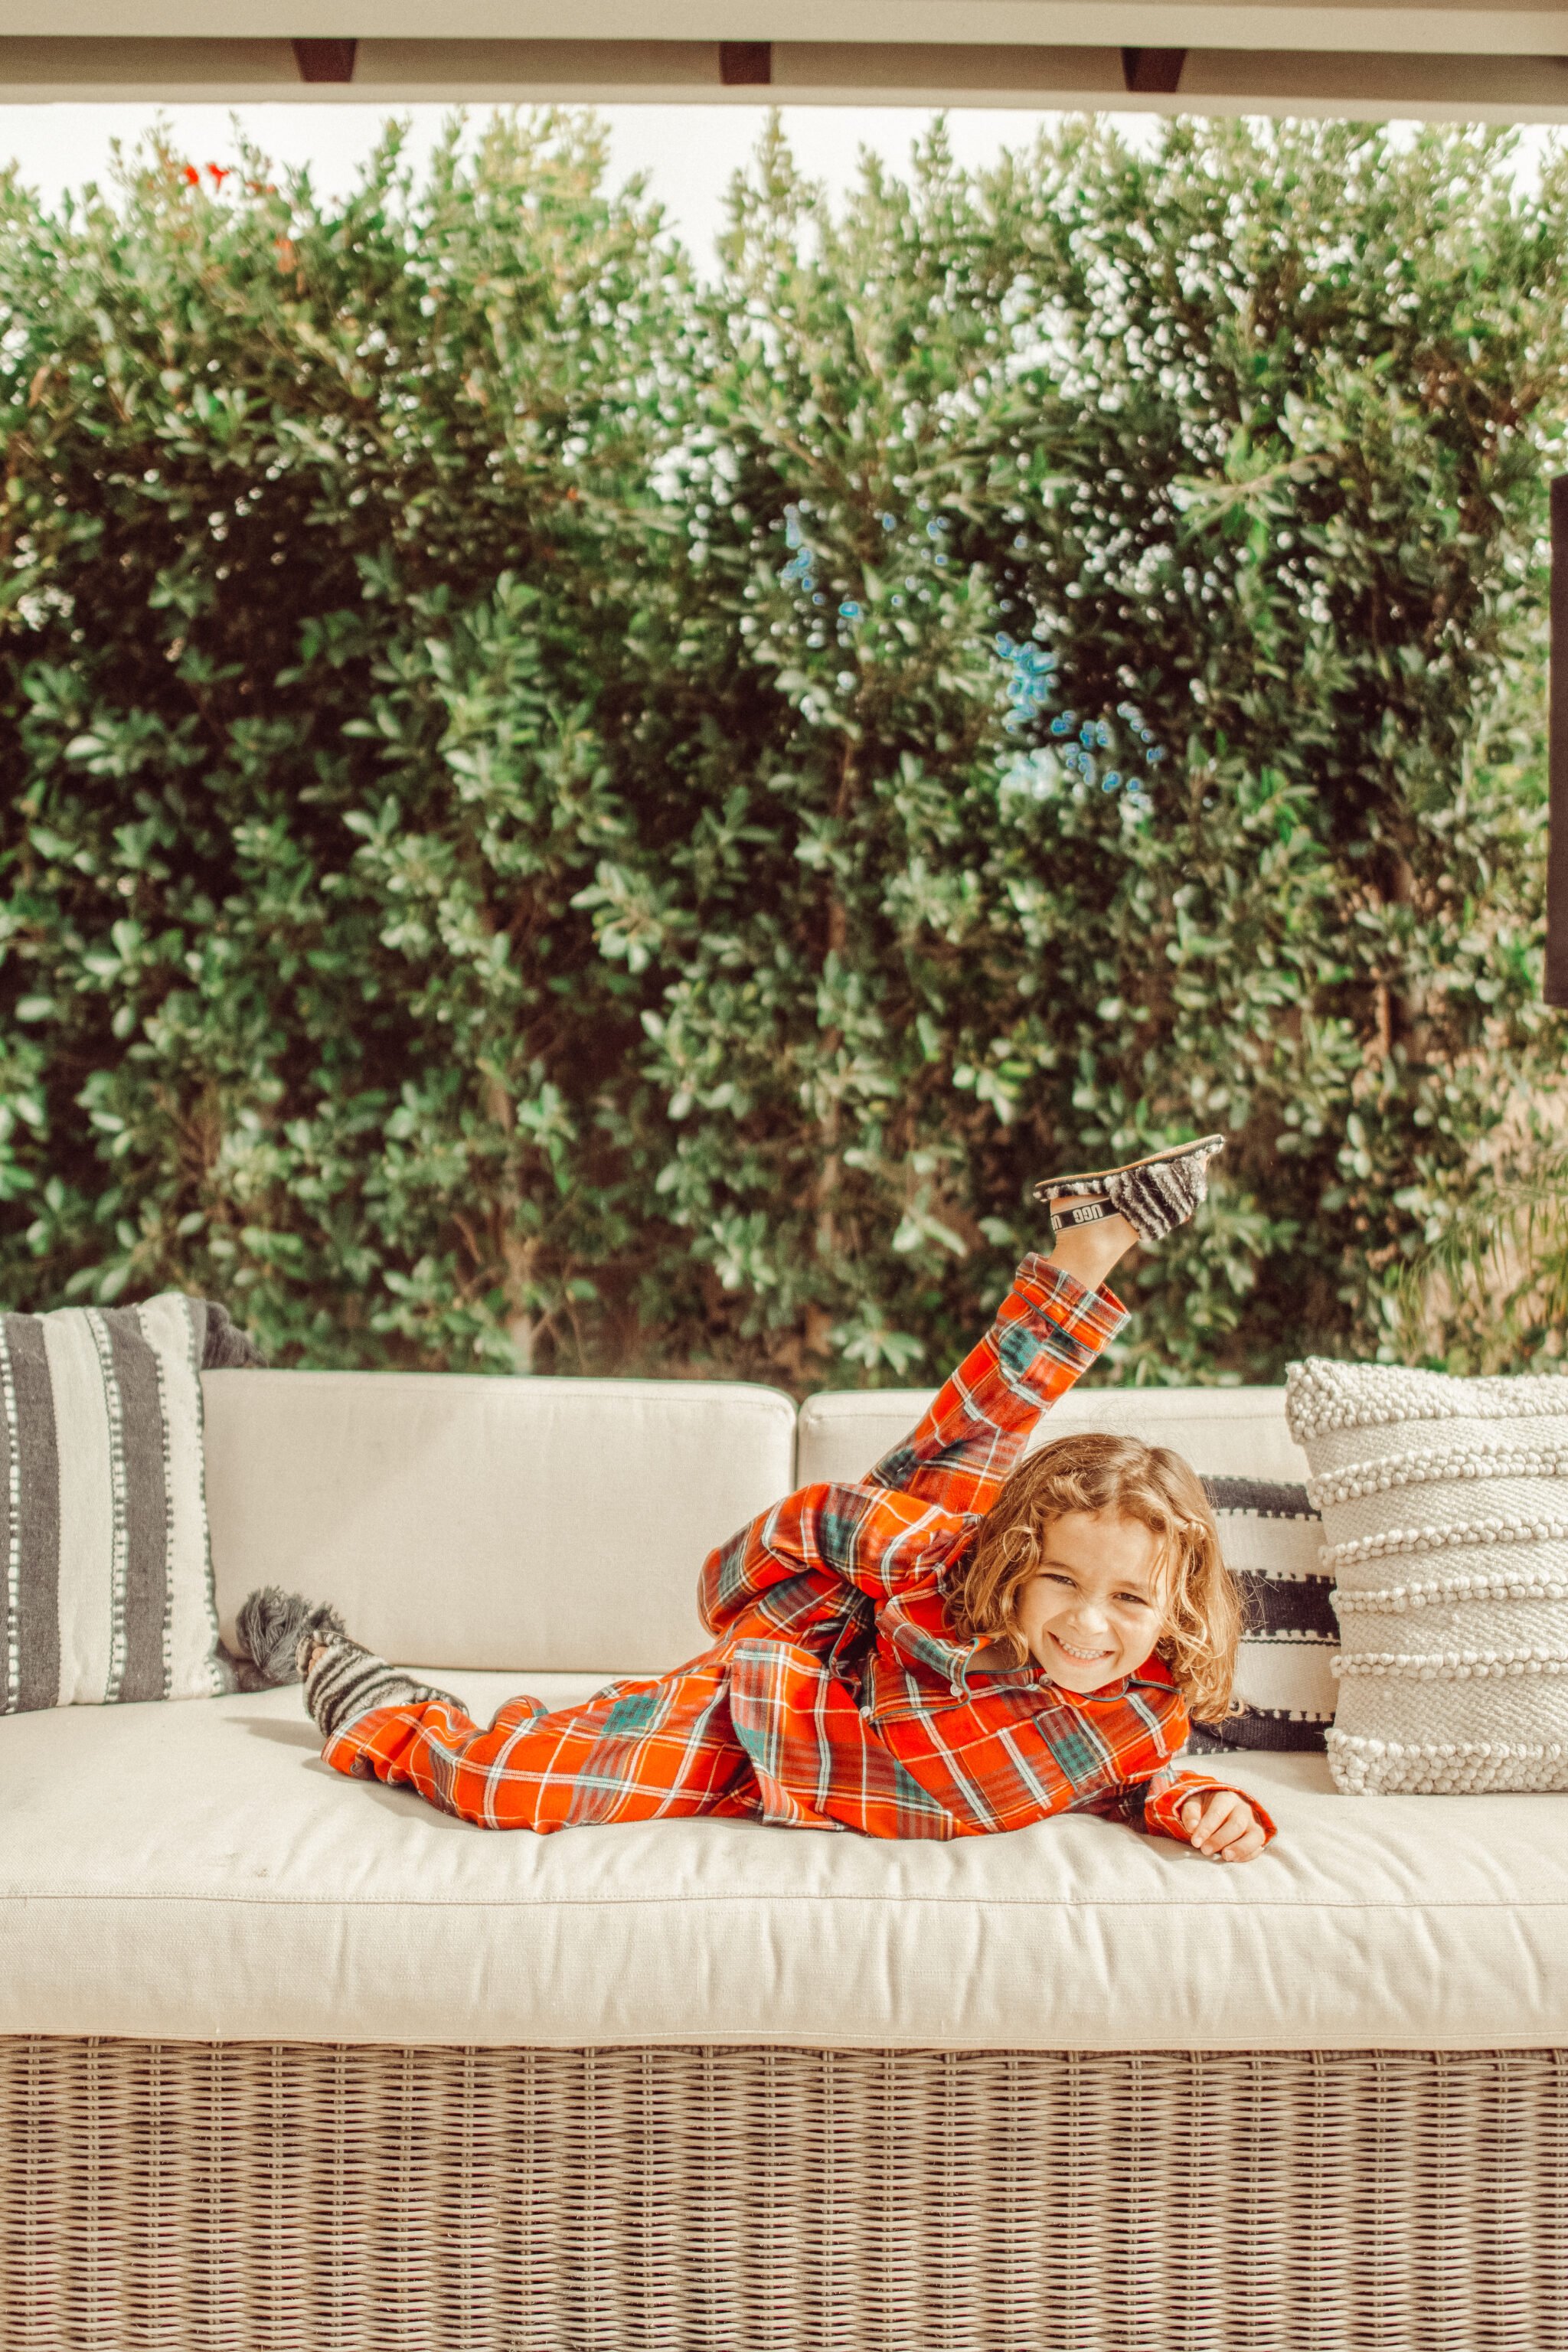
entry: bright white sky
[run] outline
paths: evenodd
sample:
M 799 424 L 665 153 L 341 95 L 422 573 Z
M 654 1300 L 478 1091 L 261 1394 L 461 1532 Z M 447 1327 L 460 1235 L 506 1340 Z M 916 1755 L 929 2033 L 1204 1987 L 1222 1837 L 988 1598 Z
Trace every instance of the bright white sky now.
M 107 173 L 111 141 L 132 145 L 161 117 L 172 127 L 175 142 L 191 160 L 226 162 L 234 152 L 237 120 L 278 163 L 309 163 L 321 191 L 346 189 L 385 119 L 382 110 L 362 104 L 312 103 L 238 107 L 120 104 L 0 105 L 0 163 L 16 158 L 26 181 L 50 196 Z M 598 109 L 610 123 L 613 169 L 618 180 L 645 170 L 672 224 L 700 265 L 711 263 L 714 238 L 724 226 L 723 199 L 731 176 L 751 156 L 767 116 L 765 107 L 620 105 Z M 926 109 L 796 107 L 782 109 L 784 127 L 804 170 L 836 194 L 854 180 L 859 148 L 871 145 L 896 167 L 906 163 L 911 142 L 931 121 Z M 1030 142 L 1044 118 L 1039 112 L 960 109 L 949 115 L 950 135 L 959 159 L 974 163 Z M 415 153 L 431 145 L 449 110 L 444 104 L 395 110 L 413 120 Z M 1521 172 L 1532 172 L 1548 133 L 1532 128 L 1522 132 Z M 1112 117 L 1132 138 L 1148 139 L 1157 131 L 1157 117 Z

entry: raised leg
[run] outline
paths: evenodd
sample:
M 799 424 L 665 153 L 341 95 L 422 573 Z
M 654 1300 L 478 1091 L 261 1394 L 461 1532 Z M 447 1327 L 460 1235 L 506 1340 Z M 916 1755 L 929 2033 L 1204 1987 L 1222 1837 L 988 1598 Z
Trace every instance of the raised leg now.
M 1131 1229 L 1118 1246 L 1097 1227 L 1061 1236 L 1051 1260 L 1032 1253 L 1022 1263 L 989 1330 L 949 1377 L 915 1430 L 857 1483 L 805 1486 L 784 1497 L 710 1553 L 699 1580 L 699 1604 L 705 1624 L 717 1634 L 746 1630 L 778 1639 L 801 1639 L 844 1580 L 873 1596 L 893 1591 L 919 1567 L 937 1522 L 989 1509 L 1041 1416 L 1089 1369 L 1127 1320 L 1127 1310 L 1104 1286 L 1090 1288 L 1069 1266 L 1079 1261 L 1090 1271 L 1098 1253 L 1119 1256 L 1131 1242 Z
M 1099 1266 L 1115 1262 L 1133 1239 L 1129 1228 L 1120 1244 L 1106 1227 L 1122 1225 L 1119 1218 L 1060 1235 L 1051 1259 L 1033 1253 L 1024 1259 L 989 1330 L 949 1376 L 915 1429 L 868 1472 L 867 1484 L 899 1489 L 952 1511 L 984 1512 L 1020 1458 L 1039 1418 L 1082 1377 L 1127 1321 L 1127 1309 L 1104 1286 Z

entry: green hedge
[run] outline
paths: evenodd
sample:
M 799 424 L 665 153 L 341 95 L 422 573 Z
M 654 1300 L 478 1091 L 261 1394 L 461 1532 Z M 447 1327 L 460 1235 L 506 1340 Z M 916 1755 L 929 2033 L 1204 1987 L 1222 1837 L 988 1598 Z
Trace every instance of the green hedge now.
M 728 1371 L 795 1384 L 936 1378 L 1039 1230 L 1032 1179 L 1216 1126 L 1234 1138 L 1206 1221 L 1137 1266 L 1128 1378 L 1272 1379 L 1292 1353 L 1389 1349 L 1402 1268 L 1531 1147 L 1563 1066 L 1560 1024 L 1540 1008 L 1544 481 L 1565 404 L 1568 174 L 1522 192 L 1501 135 L 1177 122 L 1146 155 L 1081 122 L 984 173 L 959 170 L 934 128 L 906 183 L 874 167 L 836 214 L 770 137 L 739 194 L 719 282 L 700 283 L 639 191 L 611 193 L 594 122 L 552 115 L 497 124 L 415 179 L 392 134 L 350 201 L 145 154 L 114 191 L 48 212 L 14 183 L 0 192 L 0 397 L 7 452 L 0 659 L 3 1286 L 16 1307 L 182 1285 L 221 1294 L 280 1362 Z

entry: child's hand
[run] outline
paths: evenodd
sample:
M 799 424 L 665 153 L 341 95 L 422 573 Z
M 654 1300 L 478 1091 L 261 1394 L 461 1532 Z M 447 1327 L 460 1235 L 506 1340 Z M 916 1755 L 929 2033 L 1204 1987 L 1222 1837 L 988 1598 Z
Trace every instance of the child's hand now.
M 1266 1833 L 1244 1799 L 1233 1790 L 1222 1790 L 1211 1792 L 1205 1800 L 1195 1795 L 1186 1800 L 1179 1809 L 1179 1817 L 1194 1849 L 1217 1861 L 1241 1862 L 1257 1856 L 1267 1842 Z

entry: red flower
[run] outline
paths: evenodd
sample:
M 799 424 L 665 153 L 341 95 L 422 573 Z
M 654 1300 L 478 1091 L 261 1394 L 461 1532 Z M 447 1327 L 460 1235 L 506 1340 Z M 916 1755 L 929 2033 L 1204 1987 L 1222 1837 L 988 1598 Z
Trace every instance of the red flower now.
M 195 165 L 188 163 L 184 166 L 183 177 L 187 185 L 200 185 L 200 173 Z
M 226 167 L 210 161 L 205 167 L 207 171 L 212 176 L 216 186 L 220 186 L 224 179 L 230 175 L 232 167 Z

